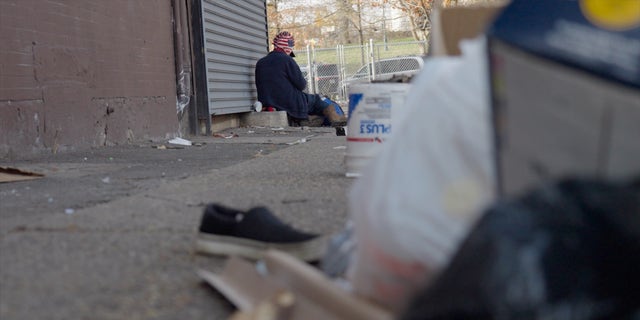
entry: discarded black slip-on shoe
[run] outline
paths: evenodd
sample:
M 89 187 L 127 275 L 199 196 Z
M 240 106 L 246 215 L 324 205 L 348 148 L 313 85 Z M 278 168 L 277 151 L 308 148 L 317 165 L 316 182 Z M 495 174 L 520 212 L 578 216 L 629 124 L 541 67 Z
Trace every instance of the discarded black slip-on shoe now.
M 218 204 L 210 204 L 205 209 L 202 217 L 196 244 L 196 250 L 201 253 L 220 255 L 235 255 L 252 259 L 260 259 L 267 249 L 275 249 L 285 252 L 305 261 L 317 261 L 324 255 L 327 243 L 326 237 L 315 234 L 299 231 L 284 223 L 275 216 L 265 207 L 259 207 L 253 208 L 246 212 L 222 206 Z

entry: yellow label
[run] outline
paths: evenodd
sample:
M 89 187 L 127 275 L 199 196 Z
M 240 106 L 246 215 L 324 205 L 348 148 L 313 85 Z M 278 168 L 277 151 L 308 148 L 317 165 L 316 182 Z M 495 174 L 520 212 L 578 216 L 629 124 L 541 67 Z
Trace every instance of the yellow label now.
M 580 5 L 583 13 L 588 20 L 597 26 L 608 29 L 621 30 L 629 29 L 640 25 L 640 0 L 581 0 Z

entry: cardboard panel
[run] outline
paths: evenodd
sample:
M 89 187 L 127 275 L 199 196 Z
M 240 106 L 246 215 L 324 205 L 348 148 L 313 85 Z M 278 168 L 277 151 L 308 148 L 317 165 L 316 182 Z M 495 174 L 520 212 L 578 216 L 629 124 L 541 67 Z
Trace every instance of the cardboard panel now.
M 615 28 L 595 22 L 587 9 L 576 1 L 541 0 L 537 1 L 514 0 L 498 17 L 488 30 L 493 108 L 496 142 L 496 159 L 500 193 L 506 195 L 522 192 L 542 182 L 569 176 L 586 176 L 604 178 L 630 178 L 640 173 L 640 81 L 640 3 L 628 2 L 639 9 L 636 23 L 629 23 Z M 600 3 L 605 7 L 611 5 L 612 22 L 627 15 L 616 15 L 616 1 Z M 619 44 L 625 48 L 619 51 L 611 50 Z

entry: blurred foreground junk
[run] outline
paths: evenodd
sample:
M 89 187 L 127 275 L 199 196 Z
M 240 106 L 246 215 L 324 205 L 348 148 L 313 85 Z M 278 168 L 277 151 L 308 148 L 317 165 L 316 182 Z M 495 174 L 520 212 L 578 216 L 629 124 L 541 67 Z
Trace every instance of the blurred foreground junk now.
M 349 212 L 354 224 L 356 247 L 347 275 L 356 292 L 398 312 L 419 285 L 445 266 L 450 256 L 482 209 L 494 200 L 494 190 L 488 88 L 486 81 L 485 42 L 483 38 L 464 43 L 461 57 L 435 58 L 426 62 L 423 72 L 414 82 L 395 130 L 379 154 L 368 163 L 349 194 Z
M 219 275 L 203 270 L 197 270 L 199 276 L 227 297 L 239 310 L 230 319 L 272 320 L 301 319 L 346 320 L 389 320 L 393 318 L 389 312 L 344 290 L 331 281 L 317 269 L 286 253 L 276 250 L 267 250 L 263 259 L 254 264 L 240 258 L 232 257 L 228 260 L 223 271 Z
M 473 229 L 444 271 L 415 298 L 402 319 L 629 319 L 640 319 L 640 203 L 640 175 L 634 181 L 608 182 L 586 179 L 569 179 L 543 186 L 518 198 L 501 201 L 490 208 Z
M 532 1 L 516 0 L 498 13 L 496 21 L 490 24 L 487 44 L 484 37 L 461 43 L 461 56 L 437 56 L 427 60 L 422 72 L 413 82 L 414 90 L 410 91 L 402 114 L 389 142 L 364 171 L 350 193 L 349 211 L 354 221 L 355 251 L 347 275 L 356 293 L 368 297 L 394 311 L 401 310 L 420 282 L 425 283 L 446 267 L 452 254 L 482 211 L 495 197 L 517 195 L 543 183 L 574 175 L 606 179 L 623 178 L 640 173 L 640 35 L 640 6 L 636 20 L 625 28 L 612 30 L 593 24 L 580 11 L 587 7 L 584 1 Z M 611 48 L 602 44 L 618 43 L 623 39 L 629 43 L 624 52 L 612 54 Z M 441 15 L 443 25 L 456 14 L 448 11 Z M 594 44 L 583 32 L 592 32 L 599 40 Z M 620 1 L 610 1 L 613 8 Z
M 621 178 L 640 171 L 640 1 L 628 0 L 595 1 L 591 0 L 568 1 L 546 0 L 527 1 L 517 0 L 505 9 L 488 31 L 498 174 L 500 192 L 506 194 L 517 194 L 539 183 L 571 174 L 596 176 L 604 178 Z

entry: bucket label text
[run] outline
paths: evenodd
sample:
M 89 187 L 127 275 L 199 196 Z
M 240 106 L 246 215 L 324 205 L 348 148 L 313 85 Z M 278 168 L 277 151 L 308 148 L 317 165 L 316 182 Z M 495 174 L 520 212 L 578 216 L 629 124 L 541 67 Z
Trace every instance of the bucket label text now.
M 374 121 L 368 120 L 370 121 L 364 120 L 360 122 L 360 134 L 390 134 L 391 126 L 390 124 L 377 123 Z

